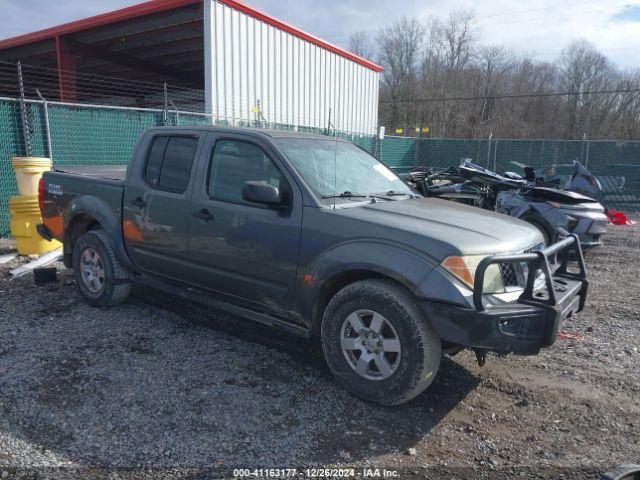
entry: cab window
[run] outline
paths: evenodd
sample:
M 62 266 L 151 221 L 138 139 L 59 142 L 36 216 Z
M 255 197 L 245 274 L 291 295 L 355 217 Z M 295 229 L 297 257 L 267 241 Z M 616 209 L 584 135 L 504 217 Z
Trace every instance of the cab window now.
M 288 184 L 270 157 L 258 146 L 248 142 L 232 140 L 218 140 L 212 152 L 208 185 L 208 196 L 213 199 L 237 203 L 252 204 L 242 198 L 242 189 L 246 181 L 264 181 L 279 189 L 281 193 L 288 188 Z
M 184 193 L 189 183 L 192 168 L 196 152 L 198 141 L 196 137 L 172 136 L 157 136 L 153 140 L 149 150 L 144 175 L 146 182 L 154 189 L 175 193 Z

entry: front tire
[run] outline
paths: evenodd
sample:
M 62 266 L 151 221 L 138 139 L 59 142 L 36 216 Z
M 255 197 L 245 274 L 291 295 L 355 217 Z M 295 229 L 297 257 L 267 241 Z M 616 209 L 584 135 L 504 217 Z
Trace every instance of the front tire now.
M 389 280 L 376 279 L 356 282 L 345 287 L 334 296 L 327 307 L 322 320 L 321 331 L 323 350 L 329 367 L 339 383 L 350 392 L 363 400 L 387 406 L 399 405 L 416 397 L 432 383 L 438 370 L 441 357 L 441 340 L 430 324 L 411 293 L 401 286 Z
M 111 241 L 103 230 L 92 230 L 83 234 L 77 241 L 73 249 L 73 270 L 76 283 L 82 295 L 91 306 L 104 307 L 113 306 L 124 302 L 128 297 L 130 290 L 130 281 L 128 272 L 124 269 L 117 258 Z

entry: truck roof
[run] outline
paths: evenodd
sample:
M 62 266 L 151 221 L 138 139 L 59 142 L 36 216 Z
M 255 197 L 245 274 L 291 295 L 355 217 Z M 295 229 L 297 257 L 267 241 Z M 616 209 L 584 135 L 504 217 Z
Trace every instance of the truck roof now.
M 167 130 L 175 131 L 176 130 L 201 131 L 222 132 L 240 134 L 255 133 L 274 138 L 308 138 L 330 140 L 347 141 L 342 139 L 326 135 L 303 132 L 299 132 L 284 130 L 272 130 L 256 128 L 240 127 L 229 127 L 210 125 L 204 125 L 200 126 L 182 126 L 152 127 L 146 131 L 160 132 Z

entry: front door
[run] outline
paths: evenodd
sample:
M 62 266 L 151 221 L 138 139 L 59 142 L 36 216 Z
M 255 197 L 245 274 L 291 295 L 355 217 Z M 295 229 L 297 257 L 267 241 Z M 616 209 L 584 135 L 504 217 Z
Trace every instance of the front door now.
M 153 136 L 146 147 L 146 160 L 139 163 L 138 172 L 131 172 L 125 187 L 123 202 L 123 232 L 128 253 L 135 265 L 143 271 L 157 274 L 174 279 L 185 280 L 189 278 L 188 269 L 188 244 L 191 188 L 190 178 L 199 142 L 198 136 L 180 134 L 176 132 Z
M 209 162 L 202 162 L 197 176 L 199 180 L 194 186 L 191 208 L 190 257 L 196 282 L 210 289 L 278 310 L 288 308 L 292 296 L 296 274 L 301 230 L 302 208 L 302 194 L 269 145 L 251 136 L 213 134 L 211 138 Z M 277 187 L 287 208 L 276 209 L 246 201 L 242 197 L 242 188 L 246 181 L 266 181 Z

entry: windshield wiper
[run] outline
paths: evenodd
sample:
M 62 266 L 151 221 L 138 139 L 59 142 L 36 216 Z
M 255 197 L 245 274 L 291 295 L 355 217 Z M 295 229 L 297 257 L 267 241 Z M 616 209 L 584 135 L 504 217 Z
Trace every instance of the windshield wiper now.
M 332 195 L 324 195 L 321 197 L 322 199 L 341 198 L 364 198 L 367 196 L 365 195 L 348 191 L 345 191 L 340 194 Z
M 375 197 L 383 197 L 381 198 L 390 197 L 405 196 L 412 197 L 413 199 L 414 195 L 411 193 L 404 193 L 396 192 L 392 190 L 389 191 L 381 193 L 373 193 L 368 196 Z

